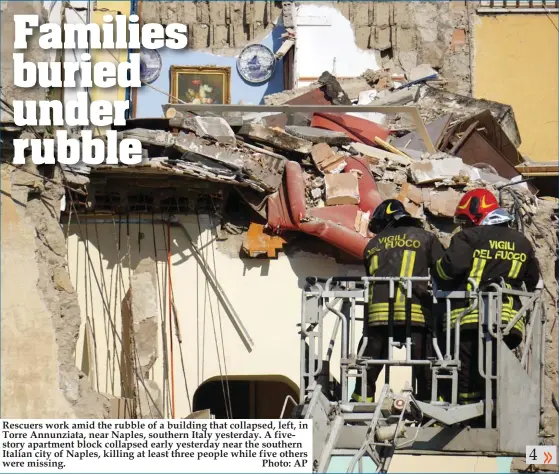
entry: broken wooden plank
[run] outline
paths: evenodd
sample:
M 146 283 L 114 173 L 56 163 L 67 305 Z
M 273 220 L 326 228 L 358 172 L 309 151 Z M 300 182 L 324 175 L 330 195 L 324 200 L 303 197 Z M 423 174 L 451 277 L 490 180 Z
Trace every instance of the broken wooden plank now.
M 406 156 L 402 156 L 401 154 L 396 154 L 389 151 L 378 148 L 373 147 L 360 143 L 356 142 L 351 144 L 351 148 L 356 152 L 368 157 L 372 157 L 378 160 L 384 160 L 384 159 L 406 166 L 410 164 L 413 160 Z
M 380 138 L 379 137 L 375 137 L 375 142 L 386 150 L 397 155 L 404 157 L 409 159 L 409 156 L 400 150 L 391 145 Z
M 336 155 L 327 143 L 320 143 L 315 145 L 314 145 L 311 151 L 311 157 L 317 169 L 324 174 L 336 171 L 341 172 L 347 163 L 346 162 L 343 155 Z
M 474 122 L 473 122 L 459 138 L 455 144 L 452 147 L 449 153 L 451 155 L 455 155 L 458 150 L 474 131 L 479 123 L 476 121 Z
M 423 153 L 427 151 L 422 138 L 416 131 L 407 134 L 393 141 L 392 145 L 404 152 L 408 153 L 408 149 Z M 426 125 L 427 131 L 436 149 L 440 147 L 443 136 L 444 137 L 450 122 L 452 116 L 448 114 Z

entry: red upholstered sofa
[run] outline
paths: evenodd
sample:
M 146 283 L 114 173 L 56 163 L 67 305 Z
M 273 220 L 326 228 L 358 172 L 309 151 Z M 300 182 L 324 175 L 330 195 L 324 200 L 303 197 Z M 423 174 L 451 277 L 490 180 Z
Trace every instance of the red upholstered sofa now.
M 368 212 L 372 213 L 381 201 L 374 178 L 365 159 L 353 157 L 346 157 L 347 164 L 343 172 L 347 173 L 353 170 L 360 170 L 359 188 L 360 200 L 359 205 L 341 205 L 307 209 L 305 195 L 305 187 L 302 168 L 297 162 L 289 161 L 286 166 L 283 183 L 279 190 L 268 198 L 268 225 L 273 232 L 289 231 L 300 231 L 315 236 L 357 258 L 361 259 L 366 245 L 370 237 L 366 238 L 356 231 L 354 226 L 358 211 Z

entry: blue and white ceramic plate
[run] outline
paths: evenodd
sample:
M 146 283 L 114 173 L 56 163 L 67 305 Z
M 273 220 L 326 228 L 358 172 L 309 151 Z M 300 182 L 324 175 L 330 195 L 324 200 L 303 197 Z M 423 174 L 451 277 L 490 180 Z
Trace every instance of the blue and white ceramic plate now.
M 275 70 L 276 60 L 274 55 L 270 49 L 263 45 L 259 44 L 253 44 L 244 48 L 239 55 L 237 62 L 237 69 L 242 78 L 251 83 L 262 83 L 268 81 L 272 76 Z
M 161 72 L 162 66 L 162 60 L 160 55 L 157 50 L 150 50 L 143 47 L 140 51 L 140 77 L 142 81 L 149 84 L 155 81 L 159 76 Z

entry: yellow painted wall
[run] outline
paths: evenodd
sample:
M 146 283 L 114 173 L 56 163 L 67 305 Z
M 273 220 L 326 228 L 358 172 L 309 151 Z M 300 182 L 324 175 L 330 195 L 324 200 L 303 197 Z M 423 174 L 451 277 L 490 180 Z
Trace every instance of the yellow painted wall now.
M 522 140 L 520 152 L 535 161 L 557 161 L 558 155 L 558 33 L 552 22 L 558 23 L 558 15 L 534 14 L 498 14 L 494 16 L 477 16 L 475 25 L 474 96 L 508 104 L 513 107 Z

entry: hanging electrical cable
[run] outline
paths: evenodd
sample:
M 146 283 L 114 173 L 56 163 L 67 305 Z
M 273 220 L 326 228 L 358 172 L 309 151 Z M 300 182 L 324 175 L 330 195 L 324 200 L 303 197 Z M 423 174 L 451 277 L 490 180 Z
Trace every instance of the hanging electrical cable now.
M 172 418 L 175 418 L 175 397 L 174 374 L 174 357 L 173 346 L 172 303 L 172 294 L 171 271 L 171 232 L 170 223 L 168 223 L 167 230 L 167 254 L 168 276 L 168 304 L 169 326 L 170 355 L 171 387 L 171 408 Z
M 223 333 L 223 329 L 221 311 L 221 306 L 218 302 L 217 306 L 220 334 L 224 362 L 224 368 L 226 383 L 227 396 L 230 404 L 231 397 L 230 392 L 227 367 L 226 363 L 225 348 Z M 215 239 L 211 246 L 212 250 L 214 275 L 218 279 L 216 264 L 215 243 Z M 211 198 L 212 206 L 214 210 L 215 215 L 218 215 L 217 207 L 212 197 Z M 230 409 L 232 413 L 232 408 L 230 405 Z M 212 223 L 213 225 L 213 218 L 211 218 Z
M 211 295 L 209 289 L 209 284 L 207 280 L 205 283 L 205 298 L 208 298 L 210 310 L 210 315 L 212 322 L 214 338 L 215 343 L 222 388 L 227 417 L 230 419 L 233 417 L 231 399 L 230 401 L 228 386 L 229 385 L 224 376 L 224 372 L 222 366 L 217 335 L 215 320 Z M 202 238 L 203 234 L 198 211 L 196 211 L 197 220 L 200 238 Z M 203 249 L 206 253 L 205 258 L 207 262 L 207 253 L 209 252 L 208 245 L 210 245 L 209 238 L 208 236 L 208 241 L 203 245 Z
M 98 350 L 96 333 L 94 301 L 91 278 L 89 278 L 89 289 L 86 282 L 86 301 L 88 292 L 91 299 L 90 303 L 91 305 L 91 316 L 88 317 L 88 323 L 90 327 L 92 340 L 93 338 L 94 359 L 93 363 L 94 363 L 95 376 L 97 391 L 99 391 L 99 384 L 98 363 L 97 350 Z M 88 224 L 86 221 L 86 236 L 87 242 L 89 242 L 88 229 Z M 89 270 L 84 273 L 88 274 Z M 89 269 L 89 264 L 87 261 L 88 267 Z M 84 333 L 84 339 L 86 336 Z
M 163 310 L 162 314 L 163 320 L 163 324 L 167 333 L 168 307 L 168 300 L 167 296 L 168 292 L 168 282 L 167 275 L 168 271 L 167 267 L 168 263 L 167 254 L 167 226 L 165 221 L 161 221 L 161 225 L 164 247 L 164 255 L 163 259 L 165 264 L 164 272 L 162 276 L 162 281 L 164 281 L 164 285 L 162 294 Z M 166 398 L 170 413 L 171 401 L 170 376 L 170 360 L 168 352 L 166 355 L 167 359 L 167 398 Z M 167 339 L 167 346 L 169 343 L 169 339 Z
M 144 380 L 143 374 L 140 373 L 139 374 L 136 367 L 136 375 L 139 381 L 143 386 L 146 392 L 147 397 L 150 399 L 156 408 L 159 414 L 159 416 L 163 418 L 163 415 L 159 409 L 147 387 Z M 108 304 L 103 294 L 100 283 L 94 268 L 92 268 L 92 272 L 98 289 L 101 294 L 102 298 L 103 304 L 109 315 L 110 313 Z M 71 206 L 73 207 L 80 234 L 82 239 L 84 238 L 80 219 L 73 199 L 70 195 Z M 115 322 L 111 320 L 111 326 L 114 334 L 118 339 L 122 347 L 122 338 L 116 328 Z M 92 265 L 91 256 L 86 252 L 88 260 Z M 60 170 L 62 173 L 63 179 L 65 179 L 61 166 L 59 164 Z

